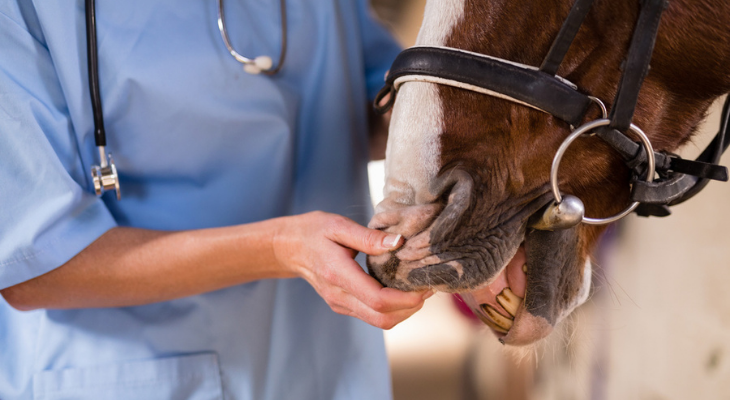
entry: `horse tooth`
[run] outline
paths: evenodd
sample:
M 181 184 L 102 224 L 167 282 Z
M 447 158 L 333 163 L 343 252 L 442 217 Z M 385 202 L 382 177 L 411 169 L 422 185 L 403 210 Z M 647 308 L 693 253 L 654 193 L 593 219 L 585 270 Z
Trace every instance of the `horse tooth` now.
M 501 293 L 499 294 L 503 295 L 512 301 L 516 303 L 519 303 L 524 299 L 518 296 L 512 291 L 510 287 L 505 287 Z
M 492 320 L 497 326 L 503 329 L 508 331 L 512 326 L 513 322 L 512 318 L 506 317 L 499 313 L 496 309 L 491 306 L 487 304 L 483 304 L 482 308 L 484 311 Z
M 527 273 L 527 264 L 523 264 L 522 269 L 523 273 Z
M 488 317 L 480 313 L 477 313 L 480 320 L 488 326 L 495 331 L 499 333 L 506 334 L 508 333 L 508 330 L 503 328 L 499 326 L 493 321 Z
M 522 299 L 513 293 L 510 288 L 504 288 L 502 292 L 496 297 L 498 303 L 513 317 L 515 316 L 522 301 Z

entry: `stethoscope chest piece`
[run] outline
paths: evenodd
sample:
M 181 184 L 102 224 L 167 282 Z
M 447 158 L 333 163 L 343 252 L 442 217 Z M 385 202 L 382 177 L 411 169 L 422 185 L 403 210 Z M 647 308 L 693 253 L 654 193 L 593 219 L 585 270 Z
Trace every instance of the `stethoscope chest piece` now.
M 112 190 L 116 191 L 117 200 L 121 199 L 119 180 L 116 167 L 111 154 L 107 155 L 108 159 L 108 163 L 107 163 L 103 153 L 100 160 L 102 160 L 101 165 L 93 165 L 91 168 L 91 174 L 96 195 L 101 196 L 106 191 Z

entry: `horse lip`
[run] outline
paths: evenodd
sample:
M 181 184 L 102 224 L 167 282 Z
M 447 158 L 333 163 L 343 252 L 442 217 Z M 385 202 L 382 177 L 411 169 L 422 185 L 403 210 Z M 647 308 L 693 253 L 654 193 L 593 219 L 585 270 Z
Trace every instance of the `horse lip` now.
M 398 288 L 402 290 L 410 290 L 411 284 L 408 280 L 389 278 L 387 273 L 381 276 L 385 271 L 381 271 L 381 266 L 395 262 L 394 257 L 400 261 L 399 254 L 407 248 L 409 242 L 420 235 L 427 234 L 430 245 L 430 255 L 437 256 L 447 250 L 455 238 L 454 233 L 459 227 L 460 223 L 469 211 L 475 199 L 474 192 L 475 181 L 470 173 L 462 168 L 457 167 L 443 173 L 439 183 L 440 199 L 448 196 L 448 201 L 431 223 L 425 226 L 416 233 L 406 238 L 406 244 L 398 250 L 391 252 L 388 260 L 376 261 L 368 257 L 368 266 L 372 275 L 376 276 L 386 286 Z M 523 242 L 528 219 L 552 200 L 552 194 L 544 188 L 539 188 L 526 194 L 521 202 L 511 209 L 516 211 L 507 217 L 503 216 L 494 228 L 508 225 L 523 232 L 519 233 L 522 237 L 519 242 Z M 441 258 L 442 264 L 458 260 Z M 444 291 L 454 291 L 459 290 L 455 287 Z
M 525 236 L 525 254 L 528 267 L 525 286 L 525 296 L 514 318 L 513 325 L 506 334 L 497 335 L 501 343 L 519 346 L 533 343 L 545 337 L 551 333 L 555 325 L 559 321 L 558 316 L 561 312 L 557 307 L 565 307 L 558 302 L 560 294 L 564 288 L 558 283 L 566 272 L 564 268 L 574 265 L 575 261 L 572 257 L 576 248 L 578 235 L 577 227 L 553 231 L 545 231 L 533 230 L 527 232 Z
M 472 204 L 475 182 L 472 176 L 464 169 L 457 167 L 449 170 L 449 179 L 442 180 L 439 185 L 441 192 L 449 191 L 447 205 L 430 225 L 423 230 L 431 229 L 431 243 L 440 243 L 446 240 L 451 232 L 455 230 L 461 217 L 467 212 Z M 510 225 L 516 220 L 526 220 L 525 227 L 531 227 L 553 201 L 553 196 L 549 189 L 549 184 L 525 195 L 525 200 L 519 210 L 508 217 L 500 221 L 494 228 L 504 225 Z
M 558 308 L 566 305 L 560 303 L 561 294 L 565 291 L 571 292 L 573 285 L 572 281 L 563 279 L 564 277 L 578 271 L 580 266 L 579 243 L 579 227 L 575 226 L 570 228 L 552 231 L 530 230 L 525 234 L 525 249 L 528 268 L 525 299 L 523 306 L 530 315 L 543 319 L 534 323 L 540 325 L 548 324 L 553 325 L 557 322 L 560 312 Z
M 533 315 L 522 306 L 515 317 L 513 325 L 509 331 L 504 335 L 499 337 L 500 342 L 508 345 L 519 346 L 528 345 L 546 337 L 553 331 L 553 325 L 548 322 L 545 318 Z
M 448 253 L 448 248 L 453 240 L 453 234 L 458 227 L 460 221 L 469 210 L 474 199 L 473 193 L 474 179 L 464 170 L 452 173 L 451 181 L 454 182 L 448 195 L 449 199 L 447 205 L 431 224 L 418 234 L 428 233 L 430 237 L 431 254 L 439 257 L 440 263 L 432 265 L 446 264 L 459 260 L 448 257 L 442 257 L 444 252 Z M 517 243 L 523 243 L 525 239 L 525 233 L 528 218 L 550 201 L 551 193 L 543 191 L 535 191 L 528 195 L 516 212 L 501 220 L 493 229 L 502 226 L 511 226 L 518 230 L 521 237 Z M 455 287 L 451 287 L 443 291 L 453 291 L 460 290 Z M 496 273 L 483 281 L 489 281 L 500 272 Z M 405 247 L 395 252 L 393 256 L 401 252 Z M 418 271 L 415 268 L 412 272 Z

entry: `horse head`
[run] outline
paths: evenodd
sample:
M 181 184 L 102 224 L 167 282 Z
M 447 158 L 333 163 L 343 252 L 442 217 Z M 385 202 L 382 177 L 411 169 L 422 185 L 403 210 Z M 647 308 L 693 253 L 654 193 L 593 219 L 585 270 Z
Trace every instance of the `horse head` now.
M 591 253 L 605 227 L 581 224 L 565 229 L 550 231 L 534 229 L 535 217 L 553 200 L 549 176 L 554 155 L 573 127 L 567 123 L 530 107 L 460 88 L 428 82 L 411 81 L 400 86 L 394 105 L 385 160 L 385 198 L 376 208 L 370 227 L 405 236 L 405 246 L 392 253 L 367 259 L 371 273 L 385 285 L 407 291 L 428 288 L 455 293 L 467 293 L 483 313 L 483 319 L 506 344 L 529 344 L 547 335 L 557 323 L 588 298 L 592 272 Z M 641 88 L 633 122 L 645 131 L 656 151 L 672 151 L 688 141 L 714 99 L 730 90 L 730 74 L 722 67 L 730 62 L 730 39 L 724 16 L 730 15 L 730 2 L 674 0 L 663 13 L 651 62 L 651 69 Z M 450 47 L 496 57 L 526 65 L 539 66 L 570 10 L 573 0 L 434 0 L 428 1 L 417 45 Z M 584 92 L 609 104 L 616 94 L 639 9 L 639 0 L 596 0 L 557 72 Z M 622 158 L 599 137 L 578 138 L 564 155 L 559 172 L 560 192 L 573 194 L 584 202 L 587 217 L 604 217 L 618 213 L 629 203 L 631 175 Z M 601 117 L 599 107 L 588 111 L 584 123 Z

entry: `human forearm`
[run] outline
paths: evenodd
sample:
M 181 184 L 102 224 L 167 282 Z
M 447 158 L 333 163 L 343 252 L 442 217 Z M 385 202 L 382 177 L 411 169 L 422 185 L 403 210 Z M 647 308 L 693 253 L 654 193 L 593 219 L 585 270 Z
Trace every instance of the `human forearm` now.
M 259 279 L 295 276 L 276 261 L 271 245 L 272 239 L 283 221 L 277 219 L 253 224 L 191 231 L 169 232 L 154 231 L 132 228 L 114 228 L 103 235 L 67 263 L 51 272 L 2 291 L 3 296 L 10 304 L 19 309 L 113 307 L 145 304 L 197 294 Z
M 364 227 L 345 217 L 321 212 L 274 219 L 252 224 L 192 231 L 165 232 L 128 228 L 115 228 L 106 233 L 64 265 L 48 273 L 1 291 L 7 302 L 19 310 L 71 308 L 114 307 L 147 304 L 206 292 L 259 279 L 301 277 L 308 281 L 335 312 L 356 317 L 375 326 L 389 329 L 421 308 L 423 302 L 432 292 L 408 293 L 384 287 L 363 271 L 353 258 L 359 250 L 374 255 L 393 251 L 403 244 L 402 237 Z

